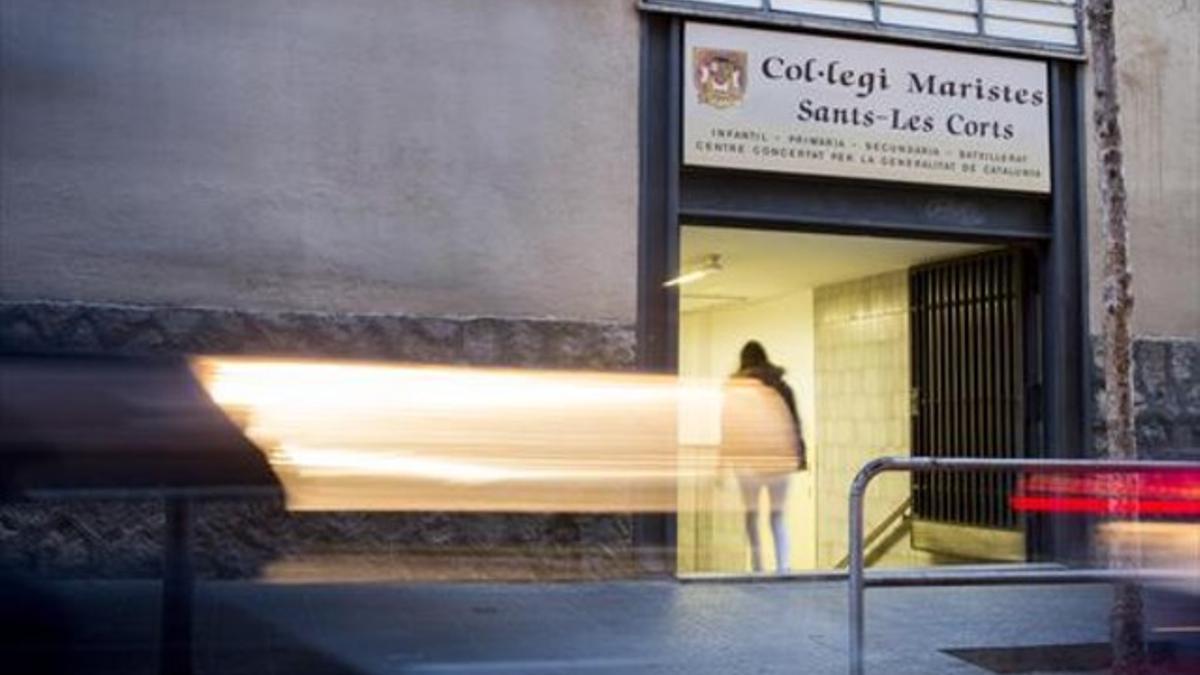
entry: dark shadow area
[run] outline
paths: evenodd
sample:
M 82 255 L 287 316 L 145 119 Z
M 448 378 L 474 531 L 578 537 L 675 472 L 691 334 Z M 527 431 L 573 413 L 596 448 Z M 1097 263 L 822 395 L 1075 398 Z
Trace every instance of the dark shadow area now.
M 945 649 L 941 651 L 993 673 L 1024 673 L 1047 672 L 1094 671 L 1107 670 L 1111 664 L 1109 644 L 1048 645 L 1016 647 Z
M 1107 672 L 1112 663 L 1110 645 L 1106 643 L 1025 646 L 1019 647 L 946 649 L 941 651 L 993 673 L 1006 674 L 1066 672 Z M 1183 652 L 1175 644 L 1163 642 L 1151 642 L 1148 647 L 1150 673 L 1170 675 L 1198 672 L 1199 661 Z
M 75 672 L 73 660 L 65 647 L 75 643 L 68 611 L 34 581 L 9 573 L 0 573 L 0 663 L 5 672 L 45 675 Z
M 183 358 L 138 359 L 114 357 L 0 356 L 0 475 L 4 475 L 2 499 L 8 501 L 62 491 L 153 493 L 168 490 L 194 490 L 215 493 L 250 490 L 278 495 L 279 483 L 261 452 L 208 397 Z
M 361 671 L 318 651 L 288 633 L 259 620 L 240 610 L 218 604 L 214 611 L 219 618 L 202 631 L 195 652 L 195 672 L 199 675 L 259 675 L 263 673 L 276 673 L 292 675 L 364 675 Z
M 27 675 L 156 675 L 159 671 L 158 648 L 159 584 L 140 582 L 93 584 L 86 582 L 46 583 L 6 574 L 0 584 L 0 672 Z M 201 598 L 199 616 L 209 619 L 199 624 L 193 656 L 194 672 L 200 675 L 259 675 L 263 673 L 286 673 L 290 675 L 358 675 L 359 672 L 240 610 L 209 598 Z

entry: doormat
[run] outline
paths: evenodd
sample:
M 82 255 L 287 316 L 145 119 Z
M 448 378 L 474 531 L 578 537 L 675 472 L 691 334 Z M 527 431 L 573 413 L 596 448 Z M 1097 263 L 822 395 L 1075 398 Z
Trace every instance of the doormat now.
M 1068 672 L 1077 673 L 1083 672 L 1108 673 L 1111 663 L 1110 645 L 1106 643 L 1083 644 L 945 649 L 941 651 L 990 672 L 1000 674 L 1018 674 Z M 1190 661 L 1185 665 L 1168 643 L 1149 643 L 1147 647 L 1150 668 L 1153 673 L 1175 673 L 1194 672 L 1195 663 Z

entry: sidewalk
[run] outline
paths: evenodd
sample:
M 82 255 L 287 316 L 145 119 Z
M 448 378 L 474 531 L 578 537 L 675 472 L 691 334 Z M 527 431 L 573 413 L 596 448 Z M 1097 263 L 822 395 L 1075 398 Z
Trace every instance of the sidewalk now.
M 239 582 L 206 582 L 198 587 L 196 619 L 196 664 L 200 673 L 230 675 L 386 674 L 565 673 L 593 674 L 674 673 L 725 675 L 745 673 L 846 673 L 845 584 L 828 582 L 722 583 L 685 584 L 657 581 L 543 584 L 334 584 Z M 868 672 L 882 674 L 995 673 L 948 654 L 944 650 L 1104 643 L 1109 594 L 1105 586 L 1040 587 L 881 589 L 868 591 Z M 52 591 L 80 629 L 73 635 L 74 653 L 81 673 L 155 673 L 157 584 L 138 582 L 59 582 Z

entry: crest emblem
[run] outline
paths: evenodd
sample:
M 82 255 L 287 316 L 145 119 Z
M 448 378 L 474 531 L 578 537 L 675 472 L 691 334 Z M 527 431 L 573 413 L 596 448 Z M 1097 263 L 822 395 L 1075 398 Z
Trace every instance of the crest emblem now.
M 747 53 L 743 51 L 712 49 L 696 47 L 693 52 L 694 71 L 693 80 L 697 91 L 699 102 L 718 108 L 726 108 L 739 105 L 743 98 L 747 84 Z

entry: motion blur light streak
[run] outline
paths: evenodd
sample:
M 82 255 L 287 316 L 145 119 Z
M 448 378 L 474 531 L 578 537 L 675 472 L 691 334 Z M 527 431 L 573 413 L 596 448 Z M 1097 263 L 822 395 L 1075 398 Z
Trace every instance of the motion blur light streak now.
M 514 480 L 523 476 L 520 472 L 491 467 L 476 466 L 463 462 L 445 462 L 400 454 L 366 453 L 351 451 L 301 447 L 285 444 L 280 446 L 276 464 L 295 466 L 303 476 L 331 476 L 352 475 L 363 472 L 440 479 L 454 479 L 466 482 L 482 482 L 502 480 Z
M 1049 474 L 1023 476 L 1010 502 L 1017 511 L 1083 515 L 1100 518 L 1094 526 L 1094 543 L 1109 564 L 1119 563 L 1124 567 L 1183 571 L 1182 578 L 1155 583 L 1158 587 L 1200 598 L 1200 525 L 1195 521 L 1200 514 L 1200 470 L 1168 473 L 1148 470 L 1134 474 L 1095 473 L 1084 475 Z M 1189 600 L 1186 618 L 1194 619 L 1198 612 L 1193 600 Z
M 1021 485 L 1022 492 L 1048 492 L 1061 495 L 1065 494 L 1116 497 L 1156 497 L 1200 500 L 1200 471 L 1166 474 L 1159 472 L 1148 471 L 1141 474 L 1118 474 L 1101 473 L 1081 476 L 1054 474 L 1037 474 L 1023 477 Z
M 1013 508 L 1019 511 L 1043 511 L 1047 512 L 1103 514 L 1131 516 L 1136 515 L 1200 515 L 1200 502 L 1179 502 L 1156 500 L 1114 501 L 1110 499 L 1079 497 L 1018 497 L 1012 499 Z
M 363 363 L 205 357 L 193 359 L 193 368 L 209 394 L 264 452 L 284 486 L 289 508 L 330 510 L 615 511 L 674 511 L 677 507 L 676 485 L 679 478 L 714 478 L 723 469 L 777 473 L 796 469 L 795 430 L 779 395 L 755 381 L 687 381 L 664 375 L 487 369 Z
M 1012 508 L 1019 511 L 1052 512 L 1131 516 L 1135 515 L 1186 516 L 1200 515 L 1200 471 L 1168 474 L 1149 471 L 1140 474 L 1122 475 L 1100 473 L 1082 476 L 1051 474 L 1025 476 L 1020 481 L 1017 492 L 1011 499 Z
M 1124 521 L 1118 520 L 1099 524 L 1096 529 L 1096 542 L 1099 549 L 1114 555 L 1119 552 L 1125 566 L 1153 569 L 1176 570 L 1187 573 L 1183 577 L 1158 583 L 1159 586 L 1182 592 L 1200 599 L 1200 525 L 1194 522 L 1162 521 Z M 1179 618 L 1192 619 L 1188 623 L 1194 622 L 1200 615 L 1200 606 L 1192 604 L 1187 615 Z
M 483 373 L 462 369 L 351 364 L 337 364 L 199 359 L 200 364 L 211 363 L 215 372 L 208 387 L 214 399 L 222 404 L 243 405 L 281 404 L 330 408 L 351 408 L 367 405 L 376 406 L 401 405 L 432 409 L 467 406 L 495 408 L 516 408 L 549 404 L 566 405 L 588 405 L 653 403 L 663 392 L 640 384 L 635 378 L 589 373 L 586 380 L 546 373 L 541 375 L 518 371 L 495 371 Z

